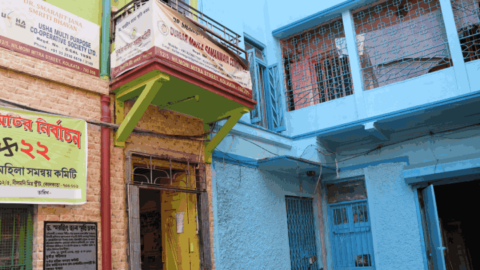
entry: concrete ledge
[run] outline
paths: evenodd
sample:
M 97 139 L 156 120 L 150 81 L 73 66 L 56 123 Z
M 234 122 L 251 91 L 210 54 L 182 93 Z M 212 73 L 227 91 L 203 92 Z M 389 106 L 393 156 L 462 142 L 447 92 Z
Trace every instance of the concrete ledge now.
M 3 69 L 20 74 L 61 84 L 102 95 L 109 95 L 109 82 L 103 79 L 60 66 L 29 56 L 2 48 L 0 48 L 0 69 Z
M 264 130 L 251 125 L 249 125 L 239 121 L 230 132 L 229 134 L 237 135 L 243 137 L 258 141 L 285 149 L 289 150 L 292 149 L 292 140 L 285 136 L 277 134 L 273 132 Z M 226 121 L 222 121 L 219 125 L 221 127 Z
M 406 183 L 410 185 L 420 184 L 425 182 L 441 180 L 447 178 L 452 178 L 476 174 L 480 173 L 480 155 L 478 154 L 464 156 L 442 160 L 437 163 L 436 161 L 405 167 L 403 174 Z

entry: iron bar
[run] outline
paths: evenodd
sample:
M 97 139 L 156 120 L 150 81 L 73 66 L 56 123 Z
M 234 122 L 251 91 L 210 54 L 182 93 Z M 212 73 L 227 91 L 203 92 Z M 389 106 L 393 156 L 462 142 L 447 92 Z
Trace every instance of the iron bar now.
M 166 5 L 175 10 L 183 14 L 188 19 L 198 27 L 217 38 L 219 38 L 220 42 L 228 48 L 240 56 L 247 53 L 238 45 L 241 41 L 241 36 L 230 29 L 182 1 L 175 0 L 175 4 L 168 4 L 160 0 L 154 0 Z M 140 7 L 147 3 L 149 0 L 133 0 L 117 11 L 113 16 L 112 35 L 112 43 L 115 39 L 115 26 L 119 19 L 123 20 L 130 14 Z M 228 36 L 234 36 L 236 41 L 232 42 L 228 40 Z M 215 32 L 214 28 L 224 34 L 223 37 Z M 201 21 L 196 23 L 195 19 Z
M 342 19 L 338 17 L 313 28 L 280 40 L 284 72 L 285 75 L 284 82 L 286 86 L 287 107 L 290 111 L 332 100 L 338 98 L 353 94 L 353 83 L 350 70 L 345 36 Z

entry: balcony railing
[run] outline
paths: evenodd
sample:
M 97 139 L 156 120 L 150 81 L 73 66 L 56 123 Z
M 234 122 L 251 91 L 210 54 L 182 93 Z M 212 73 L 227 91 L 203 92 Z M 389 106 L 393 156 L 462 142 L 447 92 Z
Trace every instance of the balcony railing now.
M 241 36 L 230 29 L 182 1 L 180 0 L 171 0 L 165 1 L 161 0 L 150 0 L 152 1 L 158 1 L 168 5 L 169 7 L 187 17 L 193 23 L 202 30 L 210 34 L 217 41 L 241 57 L 246 59 L 246 51 L 239 46 L 241 42 Z M 112 27 L 111 44 L 115 39 L 115 28 L 116 24 L 125 19 L 136 10 L 147 3 L 149 0 L 134 0 L 125 5 L 112 16 Z
M 353 94 L 353 85 L 342 20 L 341 18 L 334 18 L 334 19 L 290 37 L 280 40 L 285 78 L 284 79 L 286 94 L 287 107 L 289 111 L 297 110 L 302 108 L 340 98 Z

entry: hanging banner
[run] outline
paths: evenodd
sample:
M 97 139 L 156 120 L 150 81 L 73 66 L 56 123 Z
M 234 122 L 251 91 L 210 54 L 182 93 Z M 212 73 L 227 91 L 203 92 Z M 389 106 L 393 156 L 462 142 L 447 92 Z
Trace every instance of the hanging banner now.
M 252 98 L 252 84 L 249 70 L 241 66 L 238 61 L 225 50 L 213 42 L 211 38 L 205 37 L 206 33 L 202 31 L 186 17 L 159 1 L 150 1 L 116 24 L 115 49 L 111 56 L 112 77 L 115 78 L 128 71 L 156 57 L 181 66 L 190 72 L 216 82 L 237 93 Z
M 55 64 L 81 72 L 97 76 L 99 75 L 100 35 L 100 26 L 41 0 L 0 0 L 0 47 L 8 49 Z
M 82 204 L 86 202 L 87 160 L 88 155 L 87 122 L 80 120 L 0 107 L 0 203 L 62 204 Z

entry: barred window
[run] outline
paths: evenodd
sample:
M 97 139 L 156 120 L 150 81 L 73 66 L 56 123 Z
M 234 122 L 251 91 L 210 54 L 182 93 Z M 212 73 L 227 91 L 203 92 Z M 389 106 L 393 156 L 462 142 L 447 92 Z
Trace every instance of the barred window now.
M 353 86 L 347 49 L 343 25 L 341 18 L 336 18 L 332 20 L 314 28 L 280 41 L 281 45 L 284 71 L 285 77 L 284 79 L 286 95 L 287 107 L 289 111 L 295 110 L 346 96 L 353 94 Z
M 387 1 L 381 0 L 353 11 L 355 29 L 357 36 L 357 45 L 360 58 L 365 90 L 367 90 L 412 78 L 452 66 L 443 18 L 439 0 L 391 0 Z
M 33 232 L 33 209 L 31 206 L 21 205 L 3 205 L 0 208 L 0 269 L 21 270 L 19 269 L 32 270 Z
M 480 0 L 451 0 L 452 6 L 455 19 L 456 26 L 459 36 L 463 55 L 465 62 L 467 62 L 475 60 L 480 59 Z

